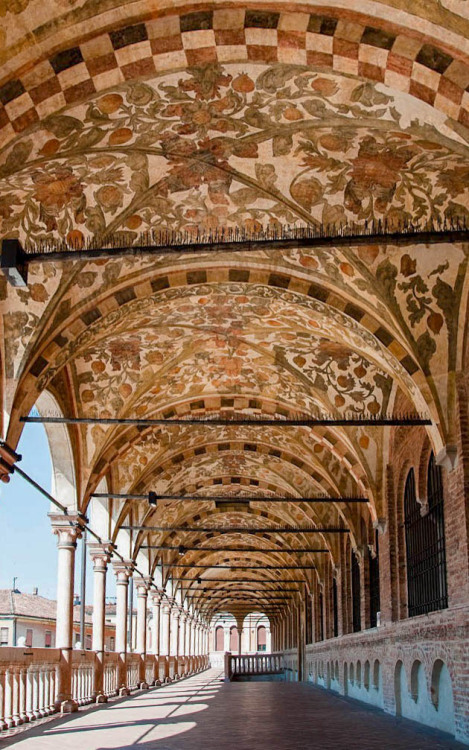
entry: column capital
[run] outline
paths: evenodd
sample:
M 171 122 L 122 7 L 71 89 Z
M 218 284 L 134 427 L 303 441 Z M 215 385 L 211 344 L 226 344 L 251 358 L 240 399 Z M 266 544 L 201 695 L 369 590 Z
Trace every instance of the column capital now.
M 150 593 L 153 605 L 161 605 L 163 597 L 163 592 L 159 590 L 155 591 L 157 592 L 154 591 Z
M 447 445 L 436 455 L 436 464 L 446 469 L 446 471 L 451 472 L 457 467 L 458 463 L 458 449 L 457 445 Z
M 170 599 L 166 599 L 162 598 L 161 604 L 164 612 L 168 613 L 168 615 L 171 611 L 172 607 L 172 602 Z
M 353 551 L 357 558 L 358 562 L 361 562 L 364 558 L 367 549 L 367 545 L 363 544 L 360 544 L 355 547 L 352 547 L 352 551 Z
M 7 444 L 0 440 L 0 481 L 7 483 L 10 481 L 10 477 L 14 470 L 14 465 L 16 462 L 21 460 L 22 456 L 11 449 Z
M 140 577 L 135 580 L 135 585 L 137 589 L 137 597 L 147 597 L 152 583 L 152 578 L 146 576 L 144 577 Z
M 110 562 L 113 548 L 113 542 L 107 541 L 102 543 L 96 542 L 88 542 L 87 545 L 95 570 L 100 570 L 105 571 L 109 562 Z
M 379 517 L 374 521 L 373 522 L 373 528 L 378 531 L 379 536 L 380 535 L 384 535 L 386 533 L 388 520 L 386 517 Z
M 77 511 L 65 514 L 60 512 L 52 512 L 48 513 L 52 528 L 52 533 L 58 536 L 58 547 L 76 547 L 76 542 L 82 535 L 85 522 L 85 517 Z
M 116 584 L 123 584 L 127 585 L 130 577 L 132 576 L 135 565 L 134 561 L 126 560 L 117 560 L 112 563 L 112 567 L 117 579 Z

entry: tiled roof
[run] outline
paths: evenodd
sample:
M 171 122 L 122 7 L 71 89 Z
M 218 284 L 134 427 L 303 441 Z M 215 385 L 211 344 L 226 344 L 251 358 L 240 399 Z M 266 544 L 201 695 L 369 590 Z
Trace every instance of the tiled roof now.
M 37 617 L 52 620 L 56 619 L 57 604 L 55 600 L 50 600 L 42 596 L 22 593 L 18 593 L 9 589 L 0 589 L 0 615 L 12 615 L 32 617 Z M 87 623 L 92 623 L 92 607 L 87 606 L 86 609 L 85 619 Z M 74 622 L 78 622 L 80 618 L 80 606 L 74 606 Z

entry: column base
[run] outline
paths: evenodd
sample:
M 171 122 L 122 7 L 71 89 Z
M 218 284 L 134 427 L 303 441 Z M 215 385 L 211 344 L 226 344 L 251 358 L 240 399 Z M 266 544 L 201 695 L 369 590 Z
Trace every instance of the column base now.
M 78 703 L 71 699 L 70 700 L 66 700 L 61 703 L 60 706 L 61 713 L 65 714 L 70 713 L 72 713 L 78 711 Z
M 149 689 L 149 685 L 144 681 L 140 683 L 139 684 L 139 689 L 146 690 L 147 690 Z
M 130 689 L 124 686 L 119 689 L 119 696 L 122 697 L 130 696 Z
M 162 683 L 160 679 L 155 679 L 153 683 L 153 686 L 156 687 L 160 687 Z
M 94 702 L 97 704 L 107 703 L 108 702 L 108 698 L 106 695 L 102 694 L 97 694 L 99 695 L 94 696 Z

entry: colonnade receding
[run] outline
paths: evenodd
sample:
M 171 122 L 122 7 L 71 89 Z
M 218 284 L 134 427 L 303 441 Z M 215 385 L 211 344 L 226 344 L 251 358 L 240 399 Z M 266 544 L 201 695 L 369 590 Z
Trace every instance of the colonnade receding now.
M 76 711 L 80 705 L 94 701 L 105 702 L 112 695 L 128 695 L 132 689 L 145 688 L 191 675 L 208 667 L 209 626 L 198 613 L 187 610 L 175 597 L 156 587 L 151 577 L 136 576 L 134 561 L 112 559 L 113 544 L 92 542 L 87 545 L 93 565 L 92 651 L 80 650 L 73 642 L 74 573 L 77 542 L 83 534 L 84 520 L 81 514 L 70 512 L 66 514 L 49 513 L 53 532 L 57 537 L 58 561 L 57 594 L 56 648 L 33 649 L 3 648 L 0 669 L 0 729 L 11 727 L 42 717 L 59 710 L 65 713 Z M 115 574 L 116 584 L 115 651 L 105 649 L 106 581 L 110 569 Z M 133 652 L 129 647 L 128 618 L 128 588 L 131 577 L 136 578 L 136 647 Z

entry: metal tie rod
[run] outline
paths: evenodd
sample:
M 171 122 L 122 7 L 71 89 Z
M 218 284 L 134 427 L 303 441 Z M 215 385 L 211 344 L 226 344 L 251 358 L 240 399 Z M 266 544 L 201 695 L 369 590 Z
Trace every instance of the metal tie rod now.
M 93 493 L 90 498 L 126 500 L 145 500 L 155 505 L 159 500 L 170 501 L 203 502 L 207 502 L 211 501 L 218 502 L 234 503 L 269 502 L 278 503 L 282 502 L 305 503 L 334 503 L 338 502 L 359 503 L 366 503 L 370 501 L 364 497 L 340 497 L 328 496 L 306 497 L 252 496 L 238 497 L 220 496 L 172 495 L 163 495 L 153 492 L 146 494 L 112 493 Z
M 284 583 L 293 584 L 291 583 L 301 584 L 305 583 L 304 579 L 276 579 L 266 578 L 258 579 L 254 578 L 246 579 L 212 578 L 192 578 L 171 576 L 171 581 L 179 581 L 189 583 L 196 583 L 200 584 L 209 583 L 237 583 L 235 584 L 244 583 L 259 583 L 278 584 Z M 190 586 L 186 589 L 189 590 Z
M 191 591 L 195 593 L 206 593 L 210 592 L 219 593 L 233 593 L 233 592 L 241 594 L 254 592 L 257 593 L 284 593 L 284 592 L 301 594 L 300 590 L 293 588 L 283 588 L 269 589 L 265 588 L 251 589 L 238 588 L 230 589 L 206 588 L 198 589 L 192 589 L 188 587 L 182 589 L 183 592 L 187 591 Z M 236 581 L 232 582 L 236 584 Z
M 327 553 L 330 551 L 325 548 L 285 548 L 281 549 L 275 548 L 269 548 L 267 549 L 251 547 L 218 547 L 186 547 L 185 545 L 173 546 L 169 545 L 165 546 L 153 545 L 146 545 L 145 549 L 153 549 L 167 551 L 173 551 L 178 550 L 181 556 L 189 552 L 195 551 L 200 552 L 241 552 L 254 553 L 258 552 L 265 553 L 284 553 L 288 554 L 295 553 Z
M 251 565 L 247 566 L 233 565 L 213 565 L 189 564 L 179 564 L 177 561 L 170 564 L 165 564 L 165 567 L 170 567 L 194 569 L 216 569 L 239 570 L 299 570 L 306 569 L 315 570 L 317 566 L 311 565 L 283 565 L 279 566 L 271 565 Z
M 199 527 L 179 527 L 145 526 L 123 525 L 120 529 L 130 530 L 160 532 L 173 532 L 171 531 L 194 533 L 245 534 L 251 533 L 256 534 L 273 533 L 349 533 L 349 529 L 341 527 L 281 527 L 277 528 L 273 527 L 237 528 Z M 148 547 L 142 545 L 143 550 Z
M 359 416 L 345 417 L 341 416 L 308 417 L 288 418 L 282 419 L 244 417 L 235 419 L 217 418 L 97 418 L 71 417 L 52 417 L 20 416 L 20 423 L 57 424 L 123 425 L 150 426 L 165 426 L 169 425 L 182 426 L 198 425 L 219 426 L 242 425 L 257 426 L 280 426 L 285 427 L 302 426 L 311 427 L 319 425 L 342 426 L 409 426 L 432 425 L 431 419 L 417 415 L 407 415 L 400 417 L 381 415 L 363 417 Z

